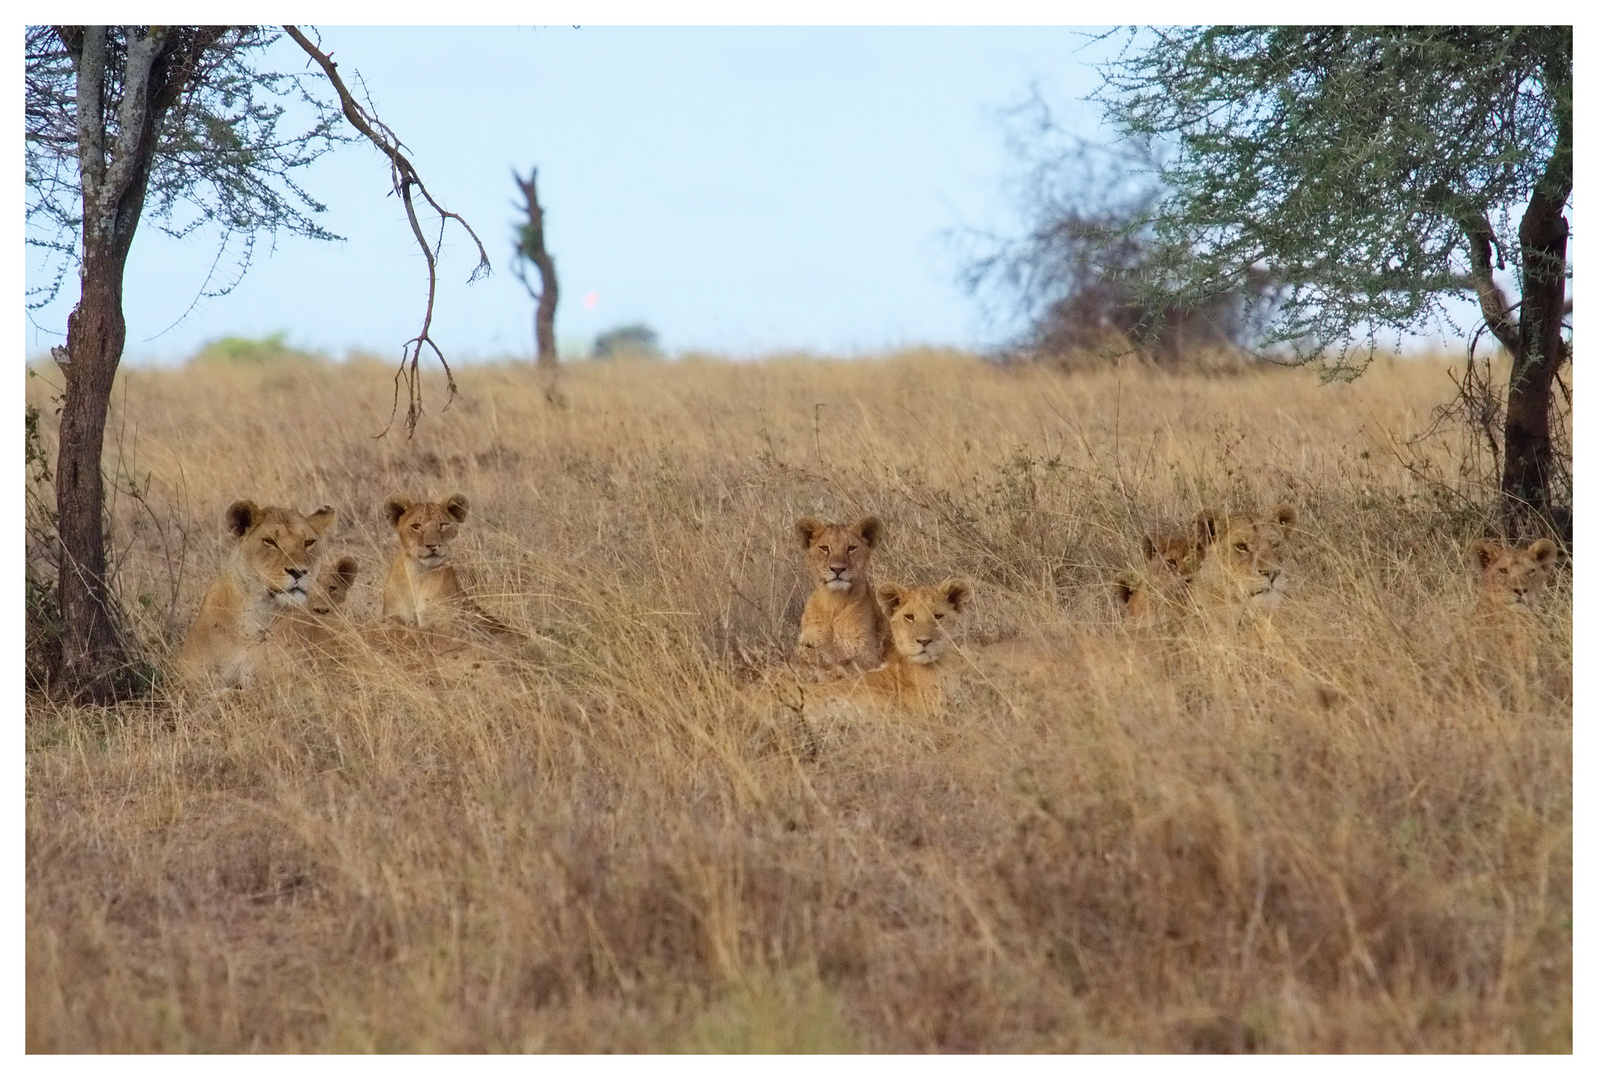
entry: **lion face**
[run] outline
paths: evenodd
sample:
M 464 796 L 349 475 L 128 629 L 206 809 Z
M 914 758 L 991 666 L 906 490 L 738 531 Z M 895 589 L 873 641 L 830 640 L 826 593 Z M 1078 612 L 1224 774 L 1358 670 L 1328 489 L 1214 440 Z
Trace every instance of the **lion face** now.
M 448 562 L 450 545 L 470 509 L 466 496 L 456 493 L 441 502 L 418 502 L 398 494 L 392 495 L 385 501 L 385 515 L 398 534 L 402 553 L 408 558 L 416 560 L 424 570 L 431 570 Z
M 1536 541 L 1524 548 L 1484 539 L 1475 541 L 1468 549 L 1468 557 L 1476 572 L 1481 602 L 1484 607 L 1500 607 L 1512 610 L 1531 611 L 1535 608 L 1548 573 L 1554 565 L 1557 549 L 1552 541 L 1545 538 Z
M 1286 577 L 1276 556 L 1276 547 L 1297 520 L 1296 509 L 1283 502 L 1264 515 L 1238 514 L 1222 517 L 1207 509 L 1199 515 L 1199 528 L 1208 541 L 1196 579 L 1205 581 L 1225 597 L 1266 608 L 1277 607 L 1285 593 Z
M 1122 618 L 1133 621 L 1142 621 L 1152 616 L 1156 610 L 1157 599 L 1186 599 L 1190 585 L 1201 567 L 1207 552 L 1209 533 L 1202 521 L 1181 531 L 1147 533 L 1142 537 L 1143 573 L 1124 572 L 1113 578 L 1114 592 Z
M 335 511 L 326 505 L 307 516 L 287 507 L 259 507 L 249 500 L 240 500 L 229 506 L 225 516 L 226 527 L 235 536 L 234 567 L 241 579 L 258 584 L 275 603 L 289 607 L 303 605 L 314 581 L 321 554 L 317 549 L 317 541 L 334 520 Z
M 949 579 L 935 586 L 908 587 L 891 581 L 880 585 L 876 591 L 877 598 L 889 620 L 893 645 L 898 655 L 910 662 L 925 665 L 935 663 L 944 653 L 948 644 L 948 630 L 969 605 L 971 586 L 960 579 Z
M 358 565 L 354 557 L 344 556 L 332 566 L 323 569 L 308 592 L 306 604 L 312 613 L 319 616 L 331 615 L 343 606 L 358 571 Z
M 848 591 L 858 582 L 865 581 L 872 553 L 884 535 L 884 525 L 876 516 L 868 516 L 848 526 L 807 517 L 795 524 L 795 532 L 806 553 L 808 566 L 814 578 L 821 586 L 833 591 Z
M 1194 530 L 1180 533 L 1144 534 L 1142 548 L 1145 560 L 1145 571 L 1152 582 L 1187 584 L 1191 582 L 1205 558 L 1208 534 Z

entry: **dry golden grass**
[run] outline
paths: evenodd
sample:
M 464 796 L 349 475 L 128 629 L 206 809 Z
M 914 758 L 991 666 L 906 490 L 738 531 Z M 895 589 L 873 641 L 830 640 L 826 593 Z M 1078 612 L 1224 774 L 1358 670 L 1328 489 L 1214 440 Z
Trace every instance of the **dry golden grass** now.
M 1271 370 L 1222 379 L 1110 369 L 1067 377 L 927 352 L 860 364 L 808 359 L 573 366 L 552 407 L 530 368 L 468 368 L 448 412 L 436 380 L 417 438 L 372 439 L 390 411 L 390 373 L 376 365 L 211 365 L 124 374 L 112 420 L 112 457 L 149 492 L 114 508 L 122 587 L 144 636 L 172 653 L 224 551 L 220 514 L 233 498 L 340 509 L 329 547 L 361 561 L 349 614 L 373 621 L 393 543 L 379 506 L 388 492 L 471 498 L 457 558 L 484 608 L 534 635 L 537 650 L 488 657 L 464 676 L 357 647 L 302 682 L 204 698 L 172 692 L 113 714 L 29 701 L 27 717 L 26 1045 L 33 1051 L 1570 1051 L 1572 1046 L 1572 633 L 1568 577 L 1551 584 L 1528 672 L 1473 626 L 1464 551 L 1480 525 L 1436 502 L 1391 453 L 1451 390 L 1441 362 L 1380 362 L 1356 384 L 1319 386 L 1313 373 Z M 800 718 L 759 707 L 749 660 L 788 650 L 808 586 L 791 527 L 801 515 L 848 520 L 867 512 L 889 524 L 874 576 L 913 582 L 965 576 L 975 592 L 961 635 L 972 658 L 931 716 L 861 714 L 812 738 L 785 738 Z M 1190 620 L 1161 633 L 1125 634 L 1111 609 L 1112 575 L 1139 562 L 1139 529 L 1211 506 L 1255 509 L 1287 499 L 1300 510 L 1300 539 L 1284 552 L 1290 597 L 1269 623 Z M 1033 665 L 984 664 L 981 647 L 1024 631 L 1037 650 Z

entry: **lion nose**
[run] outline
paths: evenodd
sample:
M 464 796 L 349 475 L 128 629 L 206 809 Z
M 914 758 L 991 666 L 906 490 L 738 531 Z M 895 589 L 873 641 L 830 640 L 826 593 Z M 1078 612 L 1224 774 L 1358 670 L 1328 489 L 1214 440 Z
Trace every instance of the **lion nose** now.
M 308 571 L 292 568 L 288 568 L 287 572 L 289 575 L 292 583 L 298 583 L 305 575 Z

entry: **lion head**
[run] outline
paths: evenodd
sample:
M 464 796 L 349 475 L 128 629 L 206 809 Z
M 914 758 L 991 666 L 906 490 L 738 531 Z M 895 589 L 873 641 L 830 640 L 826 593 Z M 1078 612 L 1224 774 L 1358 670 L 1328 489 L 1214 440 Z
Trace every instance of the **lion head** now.
M 342 607 L 352 586 L 358 571 L 358 563 L 353 557 L 343 556 L 333 565 L 322 570 L 308 593 L 307 606 L 311 613 L 318 616 L 329 616 Z
M 293 607 L 303 605 L 315 580 L 321 556 L 316 543 L 334 520 L 335 511 L 328 505 L 306 515 L 284 507 L 258 507 L 253 501 L 241 500 L 230 505 L 225 514 L 226 529 L 236 538 L 231 570 L 241 582 L 257 586 L 276 604 Z
M 1534 611 L 1548 573 L 1554 565 L 1557 549 L 1551 540 L 1543 538 L 1523 548 L 1486 539 L 1477 540 L 1467 548 L 1467 556 L 1476 573 L 1481 607 L 1528 611 Z
M 910 663 L 928 665 L 936 663 L 948 647 L 948 630 L 967 608 L 971 595 L 971 586 L 961 579 L 948 579 L 939 584 L 910 587 L 894 582 L 882 583 L 876 590 L 877 599 L 889 621 L 893 654 Z
M 1209 508 L 1201 512 L 1198 522 L 1201 535 L 1207 539 L 1202 564 L 1193 579 L 1221 598 L 1271 608 L 1278 605 L 1285 593 L 1286 577 L 1276 556 L 1276 548 L 1297 521 L 1297 511 L 1289 504 L 1281 503 L 1263 515 L 1249 514 L 1219 515 Z
M 449 547 L 469 510 L 469 503 L 464 495 L 457 493 L 440 502 L 414 501 L 404 495 L 394 494 L 387 498 L 384 508 L 387 519 L 399 536 L 402 556 L 417 561 L 424 570 L 430 570 L 449 562 Z
M 1188 589 L 1204 560 L 1209 539 L 1208 530 L 1200 523 L 1183 530 L 1147 532 L 1142 538 L 1143 572 L 1123 572 L 1114 578 L 1115 597 L 1123 618 L 1138 620 L 1150 615 L 1155 598 L 1185 597 Z
M 850 525 L 823 522 L 813 517 L 802 518 L 795 526 L 795 533 L 806 552 L 808 568 L 820 586 L 832 591 L 848 591 L 858 582 L 865 582 L 872 552 L 884 537 L 884 525 L 878 517 L 867 516 Z

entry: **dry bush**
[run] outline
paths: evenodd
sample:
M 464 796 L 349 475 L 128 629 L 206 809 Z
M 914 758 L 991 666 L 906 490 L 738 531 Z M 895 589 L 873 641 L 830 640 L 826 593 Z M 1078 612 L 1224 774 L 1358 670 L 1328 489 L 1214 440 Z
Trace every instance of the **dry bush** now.
M 302 362 L 126 372 L 115 401 L 131 474 L 149 477 L 139 512 L 188 538 L 185 557 L 120 506 L 123 594 L 177 597 L 136 609 L 141 633 L 169 658 L 224 552 L 220 513 L 233 498 L 340 509 L 330 546 L 361 561 L 349 615 L 375 621 L 392 540 L 379 506 L 389 491 L 472 499 L 457 556 L 484 607 L 533 635 L 536 649 L 476 645 L 461 672 L 359 638 L 296 682 L 207 697 L 173 691 L 115 714 L 28 701 L 26 1042 L 31 1051 L 1570 1051 L 1572 1043 L 1571 607 L 1568 580 L 1550 588 L 1533 670 L 1507 661 L 1469 623 L 1468 524 L 1393 455 L 1451 389 L 1442 361 L 1380 362 L 1357 384 L 1321 386 L 1305 371 L 1258 371 L 1227 380 L 1139 371 L 994 370 L 962 355 L 917 353 L 868 364 L 796 359 L 570 366 L 555 405 L 527 367 L 470 368 L 450 409 L 435 385 L 416 439 L 380 438 L 392 396 L 383 367 Z M 817 753 L 768 734 L 748 666 L 791 648 L 807 585 L 790 526 L 804 514 L 843 519 L 871 512 L 889 523 L 876 577 L 973 580 L 968 664 L 931 717 L 863 716 L 833 729 Z M 1212 506 L 1259 507 L 1287 499 L 1300 509 L 1286 605 L 1267 623 L 1191 619 L 1162 633 L 1127 634 L 1114 623 L 1109 581 L 1138 560 L 1138 530 Z M 981 646 L 1023 633 L 1041 652 L 1027 671 L 983 664 Z

